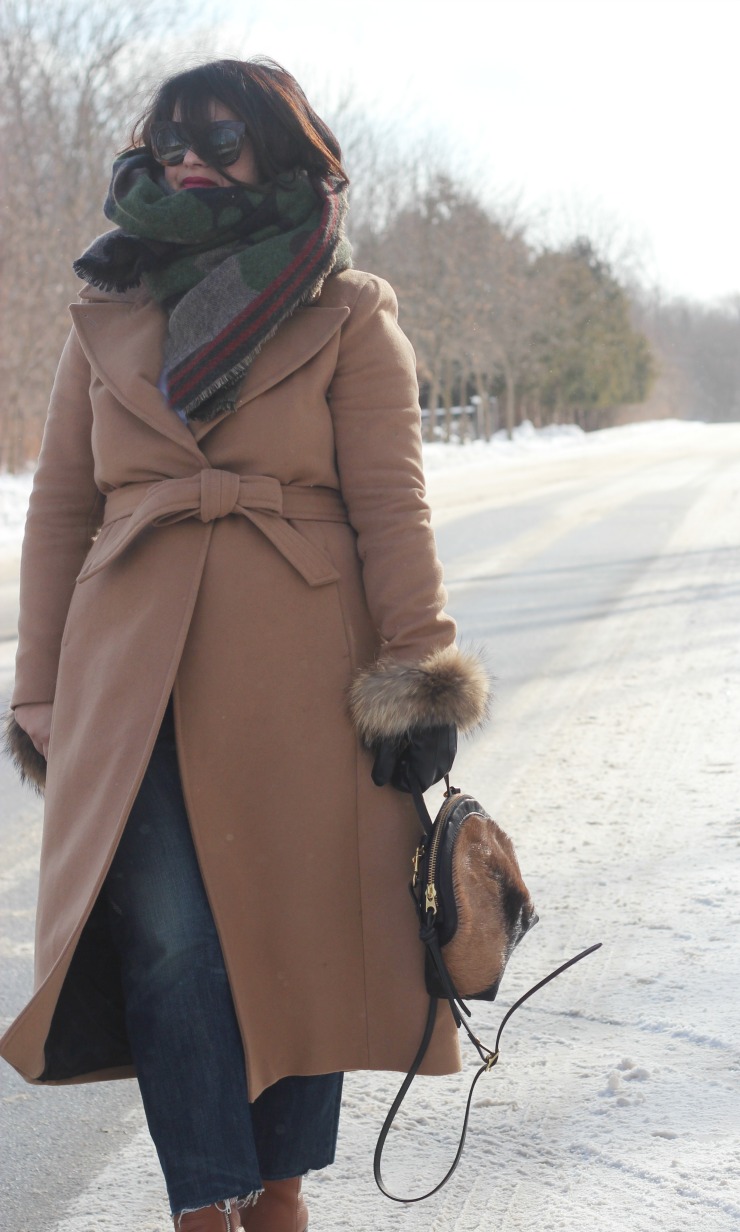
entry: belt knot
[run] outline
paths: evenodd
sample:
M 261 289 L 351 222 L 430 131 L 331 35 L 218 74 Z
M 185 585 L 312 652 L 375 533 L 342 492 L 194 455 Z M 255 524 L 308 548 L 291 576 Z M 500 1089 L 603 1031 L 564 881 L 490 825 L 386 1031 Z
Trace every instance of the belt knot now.
M 201 521 L 205 523 L 227 516 L 233 511 L 239 499 L 240 491 L 240 476 L 232 471 L 205 468 L 200 471 L 200 504 L 198 515 Z

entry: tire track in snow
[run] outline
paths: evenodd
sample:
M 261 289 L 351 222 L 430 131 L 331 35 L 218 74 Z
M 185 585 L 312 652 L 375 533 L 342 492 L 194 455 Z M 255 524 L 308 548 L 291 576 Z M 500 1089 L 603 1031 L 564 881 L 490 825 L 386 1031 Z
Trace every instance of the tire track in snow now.
M 670 663 L 664 664 L 657 694 L 647 707 L 636 706 L 630 694 L 634 681 L 623 679 L 622 663 L 634 665 L 634 647 L 658 647 L 653 658 L 660 658 L 661 648 L 672 637 L 676 646 L 692 647 L 686 609 L 665 607 L 657 630 L 650 608 L 631 612 L 618 633 L 590 639 L 586 651 L 591 665 L 584 690 L 565 668 L 553 707 L 551 678 L 541 690 L 533 684 L 528 700 L 520 691 L 513 704 L 514 721 L 534 720 L 536 740 L 547 732 L 550 738 L 545 756 L 538 761 L 534 781 L 526 757 L 519 780 L 503 799 L 515 813 L 521 810 L 534 831 L 541 864 L 562 867 L 562 847 L 568 845 L 585 875 L 568 877 L 562 891 L 577 890 L 574 900 L 581 929 L 583 919 L 599 917 L 599 901 L 608 893 L 615 896 L 616 924 L 620 923 L 619 910 L 640 901 L 639 880 L 649 886 L 654 878 L 651 861 L 659 865 L 674 847 L 677 827 L 685 842 L 685 801 L 674 785 L 690 772 L 697 741 L 696 724 L 697 713 L 684 664 L 674 652 L 675 676 L 670 681 Z M 666 1078 L 679 1105 L 672 1111 L 688 1141 L 678 1146 L 689 1174 L 698 1173 L 694 1161 L 697 1143 L 691 1139 L 696 1126 L 709 1128 L 718 1119 L 722 1138 L 729 1127 L 735 1125 L 733 1089 L 728 1085 L 727 1063 L 720 1079 L 705 1064 L 702 1082 L 687 1083 L 685 1075 L 697 1071 L 694 1043 L 711 1041 L 712 1048 L 737 1057 L 737 1048 L 722 1036 L 674 1024 L 671 1036 L 687 1045 L 673 1070 L 661 1060 L 666 1073 L 655 1077 Z M 728 595 L 739 580 L 737 565 L 723 554 L 726 541 L 733 542 L 727 520 L 737 488 L 737 471 L 721 468 L 708 490 L 695 504 L 667 551 L 705 551 L 703 562 L 692 580 L 696 587 L 703 581 Z M 540 1209 L 532 1210 L 532 1185 L 513 1185 L 505 1201 L 493 1199 L 489 1213 L 491 1226 L 503 1219 L 505 1229 L 607 1227 L 607 1211 L 602 1222 L 590 1203 L 583 1224 L 573 1182 L 577 1150 L 562 1142 L 560 1166 L 563 1201 L 555 1201 L 552 1184 Z M 561 1006 L 560 1015 L 619 1027 L 611 1045 L 616 1049 L 642 1048 L 623 1031 L 627 1024 L 610 1015 L 571 1008 L 592 1002 L 615 1003 L 614 991 L 626 977 L 618 937 L 603 965 L 596 956 L 597 970 L 584 965 L 574 972 L 579 988 L 566 988 L 564 980 L 553 986 L 549 1001 Z M 597 848 L 603 855 L 585 861 L 571 840 L 568 816 L 557 831 L 558 838 L 552 842 L 552 830 L 541 822 L 553 797 L 568 801 L 570 817 L 583 827 L 594 824 L 582 802 L 597 794 L 609 825 L 608 841 Z M 678 1228 L 688 1226 L 685 1219 L 701 1217 L 703 1224 L 728 1231 L 735 1226 L 735 1208 L 716 1202 L 707 1186 L 667 1187 L 670 1209 L 661 1211 L 661 1227 L 672 1215 Z M 632 1204 L 633 1188 L 628 1187 L 608 1213 L 608 1226 L 629 1227 L 631 1231 L 655 1226 L 654 1213 L 648 1217 L 642 1207 L 644 1193 Z M 565 1110 L 556 1090 L 564 1074 L 552 1074 L 553 1088 L 539 1126 L 539 1140 L 557 1141 L 563 1131 Z M 729 697 L 718 698 L 715 692 L 710 698 L 721 705 L 705 708 L 712 727 L 732 733 L 734 708 Z M 613 1165 L 629 1174 L 629 1156 L 637 1148 L 645 1120 L 632 1128 L 636 1142 L 618 1133 L 612 1135 L 619 1160 Z M 611 738 L 605 744 L 598 720 L 585 726 L 577 721 L 584 701 L 589 701 L 588 711 L 598 710 L 598 698 L 609 699 L 604 711 L 611 725 Z M 641 590 L 653 591 L 658 603 L 665 586 L 665 572 L 660 563 L 636 584 Z M 549 1030 L 540 1033 L 540 1042 L 554 1044 L 552 1017 L 559 1011 L 542 1002 L 530 1006 L 533 1018 L 550 1019 Z M 560 713 L 553 737 L 552 724 L 537 722 L 537 708 L 548 703 Z M 612 1104 L 644 1111 L 645 1095 L 638 1101 L 621 1093 L 616 1085 Z M 583 935 L 575 935 L 566 918 L 554 923 L 574 949 L 583 943 Z M 704 625 L 709 641 L 724 634 L 732 623 L 726 610 L 726 620 Z M 726 1175 L 738 1185 L 740 1178 L 731 1149 L 722 1153 Z M 592 868 L 613 867 L 617 863 L 617 878 L 593 884 Z M 620 875 L 639 882 L 620 904 Z M 637 1022 L 638 1031 L 660 1031 L 671 1023 Z M 644 851 L 644 867 L 628 865 L 631 851 Z M 702 873 L 696 862 L 683 859 L 689 870 L 689 879 Z M 662 954 L 669 968 L 678 961 L 675 949 Z M 649 787 L 662 783 L 665 797 L 661 802 Z M 718 806 L 729 808 L 733 799 L 731 787 Z M 691 1215 L 676 1208 L 678 1198 L 692 1206 Z M 577 1082 L 569 1082 L 575 1099 L 584 1098 Z M 713 951 L 704 933 L 702 951 L 705 958 Z M 638 910 L 635 922 L 647 929 L 649 922 Z M 673 919 L 665 931 L 680 937 Z M 526 1077 L 518 1086 L 523 1091 L 533 1084 Z M 564 696 L 569 685 L 574 684 L 575 697 Z M 672 917 L 678 903 L 668 904 L 668 915 Z M 558 1208 L 567 1213 L 567 1222 L 561 1222 Z M 703 654 L 711 660 L 712 649 L 705 647 Z M 722 861 L 723 851 L 715 850 L 716 860 Z M 552 878 L 544 871 L 543 886 Z M 733 764 L 729 747 L 727 761 L 722 764 Z M 637 795 L 634 786 L 648 787 Z M 580 1077 L 588 1078 L 588 1071 L 581 1068 Z M 714 1089 L 701 1091 L 708 1081 Z M 731 890 L 729 873 L 725 892 Z M 647 911 L 655 908 L 647 898 Z M 646 670 L 655 671 L 654 661 Z

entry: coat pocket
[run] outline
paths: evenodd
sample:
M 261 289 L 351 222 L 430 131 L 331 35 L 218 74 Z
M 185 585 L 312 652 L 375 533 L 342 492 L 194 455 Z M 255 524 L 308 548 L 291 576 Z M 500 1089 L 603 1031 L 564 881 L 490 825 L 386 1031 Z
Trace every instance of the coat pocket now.
M 380 637 L 370 615 L 363 583 L 362 566 L 357 550 L 357 534 L 348 523 L 313 522 L 309 524 L 303 522 L 303 534 L 310 524 L 312 540 L 319 545 L 341 577 L 333 586 L 334 598 L 341 623 L 344 641 L 353 675 L 357 668 L 374 659 L 379 649 Z

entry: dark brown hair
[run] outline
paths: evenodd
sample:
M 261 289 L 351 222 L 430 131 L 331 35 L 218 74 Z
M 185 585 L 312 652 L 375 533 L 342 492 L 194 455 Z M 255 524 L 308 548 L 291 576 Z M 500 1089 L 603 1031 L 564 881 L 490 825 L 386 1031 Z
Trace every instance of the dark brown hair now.
M 209 62 L 184 71 L 165 80 L 154 93 L 147 108 L 135 124 L 131 137 L 132 147 L 146 146 L 149 150 L 151 122 L 172 119 L 176 108 L 183 124 L 197 130 L 208 124 L 210 100 L 218 100 L 245 124 L 246 133 L 252 145 L 261 179 L 274 181 L 280 173 L 299 168 L 311 174 L 335 177 L 347 185 L 349 179 L 343 165 L 340 145 L 334 135 L 313 109 L 295 78 L 274 61 L 264 58 L 256 58 L 245 61 L 227 59 Z M 225 168 L 221 174 L 231 180 Z

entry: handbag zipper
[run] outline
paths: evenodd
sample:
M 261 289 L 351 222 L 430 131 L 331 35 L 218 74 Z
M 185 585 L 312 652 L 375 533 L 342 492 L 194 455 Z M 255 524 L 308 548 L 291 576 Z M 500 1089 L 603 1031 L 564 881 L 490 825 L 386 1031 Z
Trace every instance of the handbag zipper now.
M 425 910 L 433 915 L 437 914 L 437 893 L 435 883 L 436 863 L 438 850 L 443 830 L 450 812 L 455 802 L 455 798 L 462 793 L 454 792 L 449 795 L 439 814 L 430 845 L 427 872 L 427 884 L 425 890 Z

